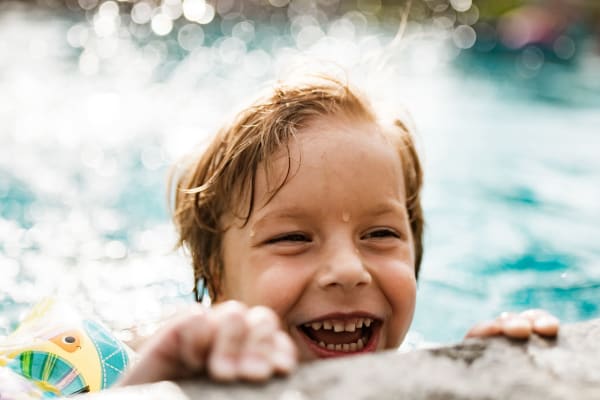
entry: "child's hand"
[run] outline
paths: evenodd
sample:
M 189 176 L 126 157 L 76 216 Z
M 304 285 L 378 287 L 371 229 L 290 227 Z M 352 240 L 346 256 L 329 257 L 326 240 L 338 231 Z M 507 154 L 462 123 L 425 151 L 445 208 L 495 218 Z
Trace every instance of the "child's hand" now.
M 275 374 L 285 374 L 291 372 L 297 364 L 297 351 L 290 337 L 280 329 L 279 319 L 273 311 L 265 307 L 255 307 L 249 308 L 239 302 L 229 301 L 208 309 L 198 305 L 191 312 L 179 317 L 170 323 L 145 345 L 141 352 L 140 361 L 129 370 L 121 381 L 120 385 L 140 384 L 164 380 L 173 380 L 206 374 L 219 381 L 245 380 L 256 381 L 265 380 Z
M 503 335 L 512 338 L 526 339 L 533 333 L 549 337 L 553 337 L 557 335 L 559 327 L 559 319 L 544 310 L 538 309 L 532 309 L 519 313 L 502 313 L 497 319 L 490 321 L 485 321 L 477 324 L 468 331 L 465 337 L 487 337 L 497 335 Z

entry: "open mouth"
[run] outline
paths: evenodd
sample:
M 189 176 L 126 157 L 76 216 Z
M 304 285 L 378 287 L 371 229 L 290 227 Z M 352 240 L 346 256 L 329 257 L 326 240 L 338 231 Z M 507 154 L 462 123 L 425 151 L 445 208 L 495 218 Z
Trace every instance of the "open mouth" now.
M 381 325 L 381 321 L 373 318 L 365 317 L 354 317 L 352 318 L 325 319 L 302 324 L 298 328 L 305 340 L 316 354 L 321 357 L 329 357 L 375 351 L 377 343 L 377 334 Z

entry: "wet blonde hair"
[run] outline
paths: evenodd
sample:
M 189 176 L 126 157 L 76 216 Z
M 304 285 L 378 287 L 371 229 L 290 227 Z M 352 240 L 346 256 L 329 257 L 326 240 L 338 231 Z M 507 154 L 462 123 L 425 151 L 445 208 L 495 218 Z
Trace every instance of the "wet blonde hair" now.
M 424 221 L 420 198 L 422 183 L 422 171 L 412 134 L 400 119 L 394 120 L 390 128 L 383 128 L 367 100 L 347 84 L 333 77 L 322 76 L 298 83 L 278 83 L 268 94 L 240 112 L 228 125 L 219 130 L 207 149 L 176 176 L 172 176 L 171 185 L 175 190 L 173 216 L 179 234 L 178 245 L 187 248 L 192 258 L 197 299 L 201 297 L 198 281 L 202 279 L 212 299 L 218 297 L 223 271 L 221 240 L 226 227 L 221 226 L 223 216 L 228 212 L 241 218 L 247 223 L 253 210 L 256 172 L 261 164 L 268 164 L 272 155 L 283 148 L 287 150 L 288 168 L 284 178 L 271 193 L 271 199 L 290 178 L 291 160 L 288 144 L 291 138 L 311 122 L 320 117 L 344 117 L 356 121 L 378 123 L 392 141 L 402 162 L 408 215 L 414 242 L 415 264 L 415 274 L 418 278 L 423 251 L 422 241 Z M 249 204 L 242 216 L 238 215 L 240 204 Z

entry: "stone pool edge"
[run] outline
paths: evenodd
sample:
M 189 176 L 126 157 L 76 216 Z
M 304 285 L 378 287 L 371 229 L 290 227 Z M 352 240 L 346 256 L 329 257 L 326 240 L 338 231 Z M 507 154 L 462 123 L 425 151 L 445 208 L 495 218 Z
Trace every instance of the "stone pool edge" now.
M 404 353 L 390 352 L 310 363 L 302 366 L 292 376 L 273 380 L 265 384 L 238 384 L 226 385 L 216 384 L 204 379 L 177 383 L 167 382 L 112 390 L 85 396 L 96 400 L 127 399 L 223 400 L 228 399 L 243 400 L 266 399 L 294 400 L 313 399 L 475 399 L 563 399 L 567 398 L 586 399 L 600 399 L 600 318 L 562 326 L 557 339 L 545 339 L 535 336 L 527 341 L 516 341 L 503 338 L 472 339 L 453 345 Z

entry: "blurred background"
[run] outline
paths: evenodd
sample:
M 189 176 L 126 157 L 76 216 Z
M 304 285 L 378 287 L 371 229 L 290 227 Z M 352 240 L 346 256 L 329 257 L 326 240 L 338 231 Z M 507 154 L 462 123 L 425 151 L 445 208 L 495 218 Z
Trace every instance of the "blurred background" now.
M 191 267 L 183 254 L 172 251 L 175 240 L 167 209 L 166 181 L 169 165 L 202 146 L 221 123 L 258 90 L 278 77 L 298 71 L 310 60 L 331 61 L 374 97 L 376 103 L 412 117 L 425 167 L 424 205 L 427 219 L 425 253 L 419 285 L 417 313 L 407 343 L 458 341 L 474 322 L 494 317 L 501 311 L 543 306 L 567 322 L 600 317 L 600 2 L 580 0 L 415 0 L 411 2 L 376 0 L 142 0 L 138 1 L 42 0 L 0 2 L 0 336 L 13 330 L 22 313 L 46 295 L 62 296 L 107 323 L 124 339 L 131 339 L 133 325 L 141 334 L 155 330 L 155 322 L 181 304 L 193 301 Z

